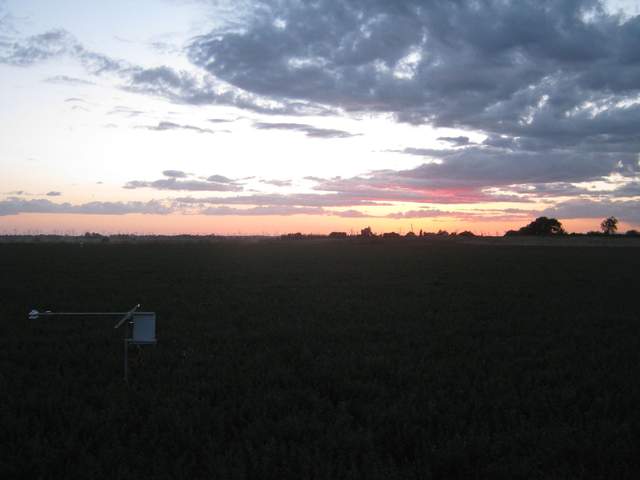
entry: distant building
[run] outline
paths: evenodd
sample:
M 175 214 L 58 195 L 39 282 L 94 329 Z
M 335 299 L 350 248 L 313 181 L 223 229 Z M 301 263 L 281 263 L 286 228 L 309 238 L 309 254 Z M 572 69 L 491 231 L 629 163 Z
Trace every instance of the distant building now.
M 282 239 L 293 240 L 300 240 L 306 237 L 301 233 L 299 232 L 295 233 L 290 233 L 282 235 L 281 236 Z
M 400 236 L 401 235 L 395 232 L 387 232 L 383 234 L 383 238 L 399 238 Z
M 332 232 L 329 234 L 329 238 L 347 238 L 347 233 L 345 232 Z

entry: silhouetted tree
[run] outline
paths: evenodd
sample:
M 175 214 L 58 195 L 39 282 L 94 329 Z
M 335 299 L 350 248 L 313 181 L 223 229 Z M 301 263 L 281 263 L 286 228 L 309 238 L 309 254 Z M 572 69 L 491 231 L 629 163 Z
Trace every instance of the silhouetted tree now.
M 627 231 L 626 234 L 628 236 L 634 237 L 638 237 L 640 236 L 640 232 L 634 229 Z
M 539 217 L 526 226 L 521 228 L 517 231 L 511 230 L 506 233 L 505 236 L 520 235 L 533 235 L 538 236 L 557 235 L 561 235 L 566 233 L 562 226 L 561 222 L 554 218 Z
M 614 216 L 610 216 L 602 221 L 600 225 L 601 230 L 604 234 L 609 235 L 615 234 L 617 230 L 618 219 Z
M 363 237 L 370 237 L 374 236 L 374 235 L 370 227 L 365 227 L 367 228 L 362 229 L 360 235 Z
M 460 233 L 457 235 L 464 237 L 475 237 L 475 234 L 473 232 L 469 231 L 464 231 Z

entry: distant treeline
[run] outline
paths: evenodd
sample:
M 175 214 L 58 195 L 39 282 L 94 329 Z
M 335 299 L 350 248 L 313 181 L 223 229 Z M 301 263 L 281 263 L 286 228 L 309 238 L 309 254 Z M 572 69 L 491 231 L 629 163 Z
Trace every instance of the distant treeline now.
M 603 220 L 600 225 L 600 231 L 591 231 L 585 234 L 579 233 L 567 233 L 563 227 L 561 222 L 554 218 L 539 217 L 533 221 L 517 230 L 510 230 L 505 233 L 505 237 L 518 236 L 562 236 L 566 235 L 577 236 L 617 236 L 618 220 L 614 217 L 609 217 Z M 293 233 L 282 235 L 281 238 L 289 240 L 326 238 L 343 239 L 356 237 L 361 238 L 405 238 L 428 237 L 477 237 L 472 231 L 454 232 L 449 232 L 445 230 L 439 230 L 435 232 L 427 232 L 420 230 L 417 234 L 412 230 L 404 235 L 394 232 L 387 232 L 379 234 L 374 233 L 370 227 L 366 227 L 357 234 L 349 235 L 345 232 L 331 232 L 328 236 L 311 234 Z M 631 237 L 639 237 L 640 233 L 636 230 L 628 230 L 625 235 Z
M 93 243 L 107 242 L 122 243 L 142 242 L 165 243 L 178 243 L 191 242 L 202 243 L 240 240 L 248 242 L 275 238 L 267 235 L 191 235 L 187 234 L 173 235 L 150 235 L 122 234 L 106 235 L 95 232 L 87 232 L 81 235 L 32 234 L 26 235 L 0 235 L 0 242 L 17 242 L 30 243 L 34 242 Z M 510 230 L 505 233 L 504 237 L 523 236 L 577 236 L 640 237 L 640 232 L 634 229 L 629 230 L 623 234 L 618 234 L 618 219 L 612 216 L 605 219 L 600 223 L 600 230 L 584 233 L 567 233 L 559 220 L 542 216 L 517 230 Z M 421 229 L 416 233 L 413 229 L 405 234 L 394 232 L 375 233 L 370 227 L 365 227 L 358 234 L 339 231 L 335 231 L 328 234 L 305 234 L 298 232 L 281 235 L 277 238 L 288 240 L 341 239 L 357 238 L 361 239 L 374 238 L 378 239 L 421 238 L 441 238 L 454 237 L 471 238 L 485 235 L 477 235 L 471 231 L 467 230 L 460 232 L 450 232 L 441 229 L 435 232 L 428 232 Z

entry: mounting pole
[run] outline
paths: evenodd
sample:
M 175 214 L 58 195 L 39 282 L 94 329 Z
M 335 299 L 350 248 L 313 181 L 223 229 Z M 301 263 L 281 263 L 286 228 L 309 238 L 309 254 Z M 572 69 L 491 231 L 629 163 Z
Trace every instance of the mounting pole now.
M 125 335 L 124 342 L 124 381 L 127 385 L 128 383 L 128 340 Z
M 100 317 L 123 316 L 113 327 L 116 329 L 124 325 L 123 345 L 124 349 L 123 364 L 123 376 L 124 382 L 128 384 L 128 353 L 129 345 L 155 345 L 157 341 L 155 333 L 156 316 L 155 312 L 139 312 L 140 304 L 136 304 L 132 309 L 127 312 L 59 312 L 31 310 L 28 315 L 29 320 L 37 320 L 42 317 L 83 317 Z

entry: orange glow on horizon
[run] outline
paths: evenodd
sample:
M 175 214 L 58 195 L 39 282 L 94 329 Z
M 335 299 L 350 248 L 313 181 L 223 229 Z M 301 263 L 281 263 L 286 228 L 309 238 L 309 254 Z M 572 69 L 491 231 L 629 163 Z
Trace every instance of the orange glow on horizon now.
M 127 215 L 29 214 L 2 217 L 0 225 L 0 234 L 49 234 L 78 235 L 88 231 L 93 231 L 105 234 L 163 234 L 167 235 L 184 234 L 204 235 L 208 234 L 227 235 L 275 235 L 298 232 L 304 233 L 327 234 L 334 230 L 357 234 L 363 227 L 370 226 L 375 233 L 392 232 L 406 233 L 412 229 L 417 233 L 421 230 L 428 232 L 435 232 L 442 229 L 451 232 L 471 231 L 478 235 L 503 235 L 507 230 L 520 228 L 533 220 L 482 220 L 464 221 L 448 217 L 405 219 L 371 218 L 343 218 L 334 216 L 312 215 L 272 216 L 252 216 L 158 215 L 131 214 Z M 600 219 L 571 219 L 561 221 L 568 232 L 585 232 L 599 229 Z M 640 227 L 621 221 L 619 225 L 619 232 Z

